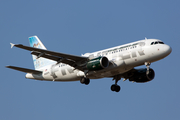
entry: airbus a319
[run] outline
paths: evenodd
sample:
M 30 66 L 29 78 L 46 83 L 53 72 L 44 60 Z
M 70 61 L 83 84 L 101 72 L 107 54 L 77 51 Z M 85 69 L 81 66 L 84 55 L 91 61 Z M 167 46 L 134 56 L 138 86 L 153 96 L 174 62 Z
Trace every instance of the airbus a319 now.
M 119 92 L 121 88 L 117 83 L 122 77 L 124 81 L 128 79 L 133 82 L 142 83 L 150 81 L 154 79 L 155 75 L 154 69 L 150 68 L 151 63 L 155 62 L 164 58 L 168 56 L 172 51 L 171 47 L 169 45 L 165 44 L 160 40 L 156 39 L 147 39 L 141 40 L 127 44 L 118 46 L 111 48 L 91 53 L 87 53 L 81 56 L 72 55 L 58 52 L 50 51 L 46 49 L 46 48 L 36 35 L 29 38 L 30 46 L 31 47 L 20 44 L 11 44 L 11 48 L 16 47 L 27 50 L 31 52 L 34 64 L 35 70 L 24 68 L 13 66 L 7 66 L 5 67 L 27 73 L 26 78 L 39 80 L 50 81 L 79 81 L 83 84 L 87 85 L 90 83 L 90 79 L 111 78 L 115 80 L 115 84 L 112 85 L 111 88 L 112 91 Z M 140 66 L 145 64 L 146 68 L 137 69 L 134 67 Z

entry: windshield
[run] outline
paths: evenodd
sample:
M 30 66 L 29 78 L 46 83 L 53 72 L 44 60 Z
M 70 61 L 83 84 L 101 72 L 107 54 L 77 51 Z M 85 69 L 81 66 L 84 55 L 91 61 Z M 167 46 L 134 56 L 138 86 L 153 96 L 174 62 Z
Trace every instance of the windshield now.
M 152 42 L 151 45 L 160 44 L 165 44 L 161 41 L 154 41 L 156 42 Z

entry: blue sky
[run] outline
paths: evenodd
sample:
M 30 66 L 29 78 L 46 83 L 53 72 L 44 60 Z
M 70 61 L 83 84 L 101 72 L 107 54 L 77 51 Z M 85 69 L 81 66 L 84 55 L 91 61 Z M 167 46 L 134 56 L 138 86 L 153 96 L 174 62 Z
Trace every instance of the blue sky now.
M 32 120 L 41 119 L 46 120 L 53 119 L 70 120 L 75 119 L 80 120 L 105 119 L 103 120 L 116 119 L 125 119 L 129 120 L 133 119 L 142 120 L 170 120 L 180 120 L 180 94 L 179 65 L 180 25 L 180 1 L 178 0 L 118 0 L 93 0 L 89 1 L 77 0 L 23 0 L 0 0 L 0 25 L 1 45 L 0 49 L 1 53 L 0 72 L 1 72 L 0 89 L 0 120 Z M 34 69 L 32 58 L 30 52 L 16 48 L 10 49 L 10 42 L 19 44 L 29 45 L 28 36 L 37 35 L 49 50 L 57 51 L 76 55 L 80 55 L 88 52 L 92 52 L 143 39 L 146 37 L 160 39 L 172 47 L 173 51 L 170 56 L 162 60 L 152 64 L 151 67 L 156 71 L 156 76 L 154 80 L 143 84 L 119 81 L 118 83 L 121 87 L 121 91 L 117 93 L 111 91 L 110 87 L 114 82 L 109 78 L 105 78 L 97 80 L 91 80 L 91 83 L 87 86 L 80 84 L 80 82 L 48 82 L 25 79 L 25 74 L 5 68 L 6 65 L 12 65 Z

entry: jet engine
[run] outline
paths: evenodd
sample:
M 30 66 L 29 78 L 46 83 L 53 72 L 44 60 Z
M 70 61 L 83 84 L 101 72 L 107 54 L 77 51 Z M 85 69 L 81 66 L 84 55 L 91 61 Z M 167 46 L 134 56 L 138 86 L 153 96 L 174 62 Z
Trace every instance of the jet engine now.
M 96 58 L 95 58 L 88 61 L 86 66 L 88 70 L 92 71 L 96 70 L 100 70 L 108 67 L 109 65 L 109 61 L 107 57 L 101 56 Z
M 154 70 L 150 68 L 148 72 L 146 68 L 142 68 L 144 69 L 136 69 L 138 70 L 134 71 L 133 75 L 129 78 L 129 81 L 134 81 L 138 83 L 143 83 L 148 82 L 154 79 L 155 75 L 155 74 Z

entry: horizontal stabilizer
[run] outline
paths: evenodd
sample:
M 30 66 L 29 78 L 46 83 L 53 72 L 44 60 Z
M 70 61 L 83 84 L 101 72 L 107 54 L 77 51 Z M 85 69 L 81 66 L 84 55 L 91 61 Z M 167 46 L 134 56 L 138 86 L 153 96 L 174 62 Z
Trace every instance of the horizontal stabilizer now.
M 41 74 L 42 72 L 43 71 L 39 71 L 25 68 L 18 67 L 12 66 L 5 66 L 8 68 L 12 69 L 23 72 L 28 73 L 37 74 Z

